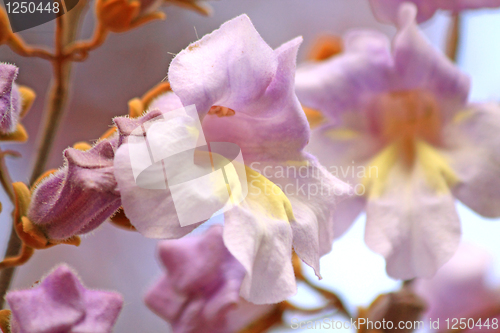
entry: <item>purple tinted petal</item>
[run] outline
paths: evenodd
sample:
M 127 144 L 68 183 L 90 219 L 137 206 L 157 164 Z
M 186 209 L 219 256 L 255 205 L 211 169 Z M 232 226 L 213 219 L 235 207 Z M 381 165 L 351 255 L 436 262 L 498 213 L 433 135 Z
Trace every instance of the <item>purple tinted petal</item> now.
M 480 214 L 487 217 L 500 217 L 500 211 L 500 165 L 500 138 L 498 134 L 500 130 L 500 105 L 493 104 L 473 105 L 464 112 L 464 119 L 451 124 L 448 128 L 449 132 L 447 136 L 450 146 L 449 153 L 452 165 L 460 180 L 459 184 L 453 188 L 454 195 L 465 204 Z
M 469 9 L 490 8 L 495 8 L 500 7 L 500 0 L 442 0 L 442 4 L 440 8 L 448 10 L 451 10 L 456 12 Z
M 421 32 L 415 22 L 416 8 L 413 4 L 407 3 L 401 6 L 399 14 L 399 30 L 394 39 L 393 48 L 396 76 L 395 89 L 404 91 L 419 89 L 428 91 L 434 95 L 441 107 L 441 112 L 447 119 L 467 102 L 470 86 L 470 78 L 462 72 L 443 54 L 430 45 Z
M 259 35 L 247 15 L 242 15 L 223 24 L 219 29 L 197 41 L 181 52 L 172 60 L 169 70 L 169 79 L 173 90 L 180 98 L 184 105 L 195 104 L 200 115 L 205 115 L 213 105 L 225 106 L 237 111 L 244 110 L 248 104 L 263 95 L 272 80 L 278 65 L 274 52 Z
M 122 298 L 118 293 L 89 290 L 82 285 L 75 273 L 65 265 L 61 265 L 48 275 L 37 287 L 26 290 L 12 291 L 7 294 L 6 298 L 12 311 L 14 326 L 18 333 L 46 333 L 63 332 L 74 333 L 81 332 L 110 333 L 123 304 Z
M 245 14 L 222 25 L 220 29 L 206 36 L 183 51 L 173 60 L 169 70 L 169 76 L 173 91 L 177 94 L 184 105 L 194 104 L 203 118 L 203 130 L 208 141 L 219 142 L 232 142 L 238 144 L 242 150 L 245 161 L 255 160 L 259 158 L 274 158 L 278 156 L 283 159 L 297 158 L 297 154 L 307 143 L 309 136 L 309 129 L 301 108 L 296 99 L 293 86 L 297 51 L 303 38 L 293 39 L 274 51 L 263 41 Z M 206 114 L 212 106 L 221 106 L 229 108 L 235 112 L 234 116 L 221 118 Z
M 466 318 L 475 313 L 484 313 L 485 310 L 496 304 L 500 298 L 500 293 L 489 286 L 487 277 L 492 267 L 491 257 L 486 251 L 468 244 L 462 244 L 452 259 L 448 262 L 439 270 L 435 276 L 430 279 L 425 279 L 417 280 L 415 286 L 417 293 L 423 296 L 428 304 L 428 310 L 424 317 L 430 317 L 434 320 L 440 319 L 443 323 L 449 318 Z M 477 331 L 492 332 L 485 326 Z
M 157 110 L 152 110 L 143 116 L 139 118 L 119 117 L 114 118 L 113 120 L 118 129 L 119 137 L 118 145 L 120 146 L 127 142 L 127 137 L 132 134 L 135 129 L 150 120 L 160 116 L 161 112 Z
M 375 15 L 379 20 L 385 23 L 392 23 L 396 24 L 398 20 L 398 10 L 400 5 L 410 1 L 416 5 L 418 10 L 418 13 L 416 18 L 418 23 L 421 23 L 428 20 L 435 14 L 438 9 L 449 10 L 456 12 L 469 9 L 488 8 L 493 8 L 500 7 L 500 0 L 369 0 Z
M 224 245 L 222 237 L 222 227 L 214 226 L 201 236 L 183 238 L 178 240 L 165 241 L 159 244 L 160 258 L 167 270 L 167 275 L 151 288 L 147 294 L 145 300 L 149 308 L 161 317 L 171 323 L 174 332 L 199 332 L 203 331 L 218 332 L 228 332 L 225 321 L 229 311 L 240 301 L 239 292 L 246 271 L 241 265 L 229 252 Z
M 290 160 L 300 158 L 300 152 L 308 142 L 310 134 L 307 121 L 301 107 L 294 94 L 293 87 L 296 54 L 302 39 L 297 38 L 279 47 L 275 52 L 278 63 L 276 74 L 263 95 L 257 100 L 248 102 L 242 112 L 236 112 L 235 116 L 219 118 L 214 115 L 207 115 L 203 122 L 203 129 L 208 142 L 232 142 L 237 144 L 242 150 L 245 163 L 249 164 L 253 161 L 272 159 L 277 160 Z
M 381 21 L 385 23 L 392 23 L 396 24 L 398 19 L 398 14 L 399 6 L 403 3 L 409 0 L 370 0 L 371 7 L 376 17 Z M 417 22 L 421 23 L 431 18 L 440 7 L 440 0 L 411 0 L 418 8 Z M 457 0 L 451 0 L 455 2 Z
M 355 31 L 346 37 L 346 49 L 344 53 L 324 62 L 307 64 L 297 70 L 296 79 L 296 91 L 299 98 L 304 105 L 321 111 L 330 118 L 337 120 L 340 114 L 350 111 L 359 111 L 363 101 L 362 96 L 369 96 L 389 89 L 391 84 L 391 74 L 392 61 L 389 46 L 389 41 L 385 35 L 369 31 Z

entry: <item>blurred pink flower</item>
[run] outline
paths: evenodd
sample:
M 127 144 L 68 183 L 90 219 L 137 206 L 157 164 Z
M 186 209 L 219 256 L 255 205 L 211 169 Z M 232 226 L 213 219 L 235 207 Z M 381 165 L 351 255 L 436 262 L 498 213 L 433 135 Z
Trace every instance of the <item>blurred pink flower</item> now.
M 123 301 L 122 297 L 119 293 L 86 289 L 81 283 L 75 273 L 65 265 L 61 265 L 54 270 L 35 288 L 24 290 L 11 291 L 7 294 L 6 299 L 12 311 L 11 327 L 13 333 L 53 333 L 57 332 L 72 333 L 82 332 L 105 333 L 110 333 L 122 307 Z
M 21 104 L 21 98 L 19 90 L 17 86 L 14 82 L 18 73 L 18 68 L 12 64 L 0 63 L 0 133 L 7 134 L 15 131 L 19 118 L 22 109 Z
M 416 25 L 416 7 L 412 4 L 404 4 L 400 10 L 398 32 L 393 41 L 391 50 L 389 41 L 384 35 L 369 31 L 355 31 L 346 37 L 346 50 L 344 54 L 319 64 L 308 64 L 297 71 L 296 86 L 297 94 L 304 105 L 321 111 L 331 121 L 314 132 L 309 147 L 334 172 L 355 184 L 355 191 L 359 196 L 340 205 L 338 211 L 339 219 L 335 226 L 338 237 L 347 230 L 359 213 L 366 208 L 367 218 L 365 241 L 370 248 L 386 258 L 388 274 L 394 278 L 407 279 L 432 276 L 457 250 L 461 233 L 460 222 L 455 206 L 455 197 L 482 215 L 489 217 L 500 217 L 500 167 L 500 139 L 497 134 L 500 129 L 500 107 L 496 105 L 467 105 L 470 79 L 426 41 Z
M 415 291 L 427 301 L 428 310 L 423 318 L 430 318 L 434 321 L 439 320 L 440 332 L 446 327 L 448 318 L 451 329 L 453 318 L 466 318 L 470 328 L 473 324 L 468 320 L 480 314 L 486 314 L 490 308 L 499 308 L 500 302 L 500 289 L 495 289 L 488 283 L 487 278 L 492 266 L 491 258 L 487 252 L 474 246 L 465 244 L 461 246 L 451 260 L 444 265 L 432 279 L 426 280 L 416 280 L 415 285 Z M 477 327 L 467 332 L 491 332 L 498 331 L 498 316 L 496 328 L 492 327 L 492 317 L 489 321 L 490 327 Z M 480 322 L 484 324 L 487 318 L 483 317 Z
M 297 292 L 291 260 L 292 245 L 299 256 L 319 273 L 319 257 L 331 250 L 333 214 L 334 205 L 348 190 L 348 186 L 324 170 L 313 157 L 303 152 L 310 134 L 306 118 L 294 92 L 294 79 L 296 54 L 302 38 L 296 38 L 273 51 L 261 38 L 245 14 L 225 23 L 217 30 L 191 45 L 175 57 L 171 64 L 168 75 L 173 91 L 161 96 L 149 106 L 151 110 L 160 110 L 166 117 L 173 110 L 194 104 L 202 121 L 202 129 L 207 142 L 229 142 L 237 144 L 241 149 L 246 168 L 249 193 L 244 201 L 224 213 L 224 242 L 230 253 L 247 269 L 241 295 L 249 301 L 260 304 L 280 302 Z M 192 231 L 199 223 L 181 228 L 170 192 L 142 188 L 137 185 L 132 171 L 128 143 L 124 142 L 117 151 L 115 161 L 115 173 L 125 213 L 137 230 L 148 237 L 161 238 L 179 238 Z M 178 152 L 194 147 L 199 134 L 192 130 L 190 117 L 178 116 L 165 123 L 168 127 L 154 143 L 163 146 L 161 151 Z M 309 177 L 300 178 L 297 174 L 290 177 L 265 177 L 248 167 L 255 167 L 256 163 L 260 166 L 302 167 L 308 171 Z M 199 199 L 209 200 L 201 189 L 193 186 L 185 191 L 183 199 L 187 205 Z M 321 185 L 327 192 L 311 196 L 295 187 L 303 188 L 309 184 Z M 126 118 L 116 118 L 116 122 L 120 132 L 130 127 Z M 288 192 L 283 194 L 284 185 L 288 185 Z M 225 185 L 219 191 L 228 191 Z
M 147 293 L 145 301 L 149 308 L 172 325 L 173 332 L 178 333 L 202 332 L 221 333 L 228 333 L 237 331 L 270 309 L 270 305 L 255 305 L 247 302 L 239 296 L 241 285 L 246 273 L 245 269 L 230 253 L 225 246 L 223 240 L 223 231 L 221 226 L 214 226 L 202 235 L 175 240 L 162 241 L 159 245 L 159 256 L 167 272 Z M 241 314 L 242 308 L 246 313 Z
M 398 15 L 398 7 L 405 2 L 413 2 L 417 7 L 418 11 L 416 19 L 419 24 L 429 19 L 435 14 L 437 10 L 444 10 L 451 11 L 455 13 L 468 9 L 491 8 L 500 7 L 500 0 L 369 0 L 376 17 L 381 21 L 387 23 L 396 23 Z

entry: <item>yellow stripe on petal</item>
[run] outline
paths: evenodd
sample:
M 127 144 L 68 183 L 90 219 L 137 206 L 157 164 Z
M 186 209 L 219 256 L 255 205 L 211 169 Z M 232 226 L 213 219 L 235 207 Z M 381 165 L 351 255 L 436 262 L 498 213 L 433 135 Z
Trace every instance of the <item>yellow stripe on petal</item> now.
M 271 218 L 280 220 L 289 221 L 294 220 L 294 217 L 290 201 L 279 187 L 271 181 L 259 173 L 249 167 L 245 166 L 248 184 L 248 194 L 245 200 L 253 209 Z
M 329 130 L 325 133 L 327 137 L 328 137 L 334 140 L 341 140 L 343 141 L 352 140 L 360 137 L 360 133 L 356 131 L 346 128 L 336 128 L 338 129 L 333 129 Z
M 456 124 L 462 123 L 464 121 L 470 118 L 473 114 L 472 110 L 463 110 L 459 112 L 453 117 L 452 122 Z
M 391 170 L 397 162 L 400 156 L 400 150 L 396 142 L 395 144 L 390 145 L 383 150 L 370 161 L 365 171 L 365 176 L 362 183 L 366 187 L 366 192 L 370 198 L 380 197 L 383 193 Z
M 459 182 L 459 178 L 449 164 L 445 157 L 430 145 L 421 140 L 416 142 L 416 147 L 417 161 L 423 169 L 428 185 L 434 189 L 439 193 L 448 193 L 450 188 L 457 184 Z

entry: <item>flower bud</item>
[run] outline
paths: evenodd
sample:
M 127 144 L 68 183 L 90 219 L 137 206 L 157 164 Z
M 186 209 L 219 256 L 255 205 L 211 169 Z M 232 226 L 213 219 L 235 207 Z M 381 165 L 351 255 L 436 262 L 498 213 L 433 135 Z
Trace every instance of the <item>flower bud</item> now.
M 165 15 L 162 13 L 155 10 L 162 4 L 157 0 L 96 0 L 96 13 L 99 21 L 105 29 L 114 32 L 124 32 L 156 19 L 164 19 Z
M 43 180 L 34 190 L 28 212 L 28 219 L 42 230 L 49 239 L 57 240 L 66 239 L 75 235 L 86 233 L 96 228 L 117 211 L 121 204 L 120 196 L 116 188 L 117 184 L 114 177 L 113 168 L 114 149 L 117 145 L 117 137 L 112 140 L 105 140 L 101 141 L 88 151 L 84 151 L 73 148 L 66 149 L 64 153 L 65 161 L 65 166 Z
M 7 294 L 6 299 L 12 311 L 11 324 L 11 333 L 34 332 L 95 332 L 110 333 L 117 319 L 123 304 L 123 299 L 121 295 L 115 292 L 111 292 L 87 289 L 83 286 L 75 273 L 65 265 L 61 265 L 49 274 L 39 285 L 34 288 L 23 290 L 12 291 Z
M 0 132 L 4 134 L 10 133 L 15 131 L 22 108 L 21 97 L 18 87 L 14 82 L 18 73 L 18 68 L 12 64 L 1 63 L 0 66 Z
M 367 319 L 365 322 L 378 323 L 372 327 L 368 324 L 360 331 L 367 332 L 379 331 L 386 333 L 397 331 L 403 333 L 411 333 L 419 327 L 406 327 L 402 328 L 397 326 L 401 321 L 405 323 L 410 322 L 413 324 L 419 321 L 426 310 L 427 306 L 424 300 L 413 292 L 409 287 L 404 287 L 397 292 L 385 294 L 380 296 L 371 304 L 369 308 L 363 316 Z M 377 324 L 387 322 L 393 323 L 378 328 Z

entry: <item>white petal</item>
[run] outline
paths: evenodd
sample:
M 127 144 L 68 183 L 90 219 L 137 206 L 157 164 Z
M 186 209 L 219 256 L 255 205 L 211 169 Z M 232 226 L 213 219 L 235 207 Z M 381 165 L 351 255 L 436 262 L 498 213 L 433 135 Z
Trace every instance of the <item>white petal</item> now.
M 454 199 L 450 193 L 439 193 L 427 183 L 425 175 L 421 167 L 417 164 L 411 172 L 398 164 L 392 169 L 387 181 L 384 193 L 380 197 L 368 199 L 365 241 L 370 249 L 385 256 L 387 264 L 387 272 L 391 277 L 404 280 L 419 277 L 432 277 L 444 263 L 450 259 L 457 249 L 460 239 L 460 221 L 455 208 Z
M 241 296 L 252 303 L 261 304 L 276 303 L 282 301 L 296 293 L 296 283 L 291 260 L 292 250 L 292 230 L 289 221 L 293 219 L 290 203 L 279 189 L 267 179 L 254 173 L 249 175 L 249 179 L 255 180 L 253 184 L 249 184 L 249 193 L 245 201 L 225 213 L 224 238 L 224 243 L 233 256 L 244 266 L 247 272 L 241 288 Z

